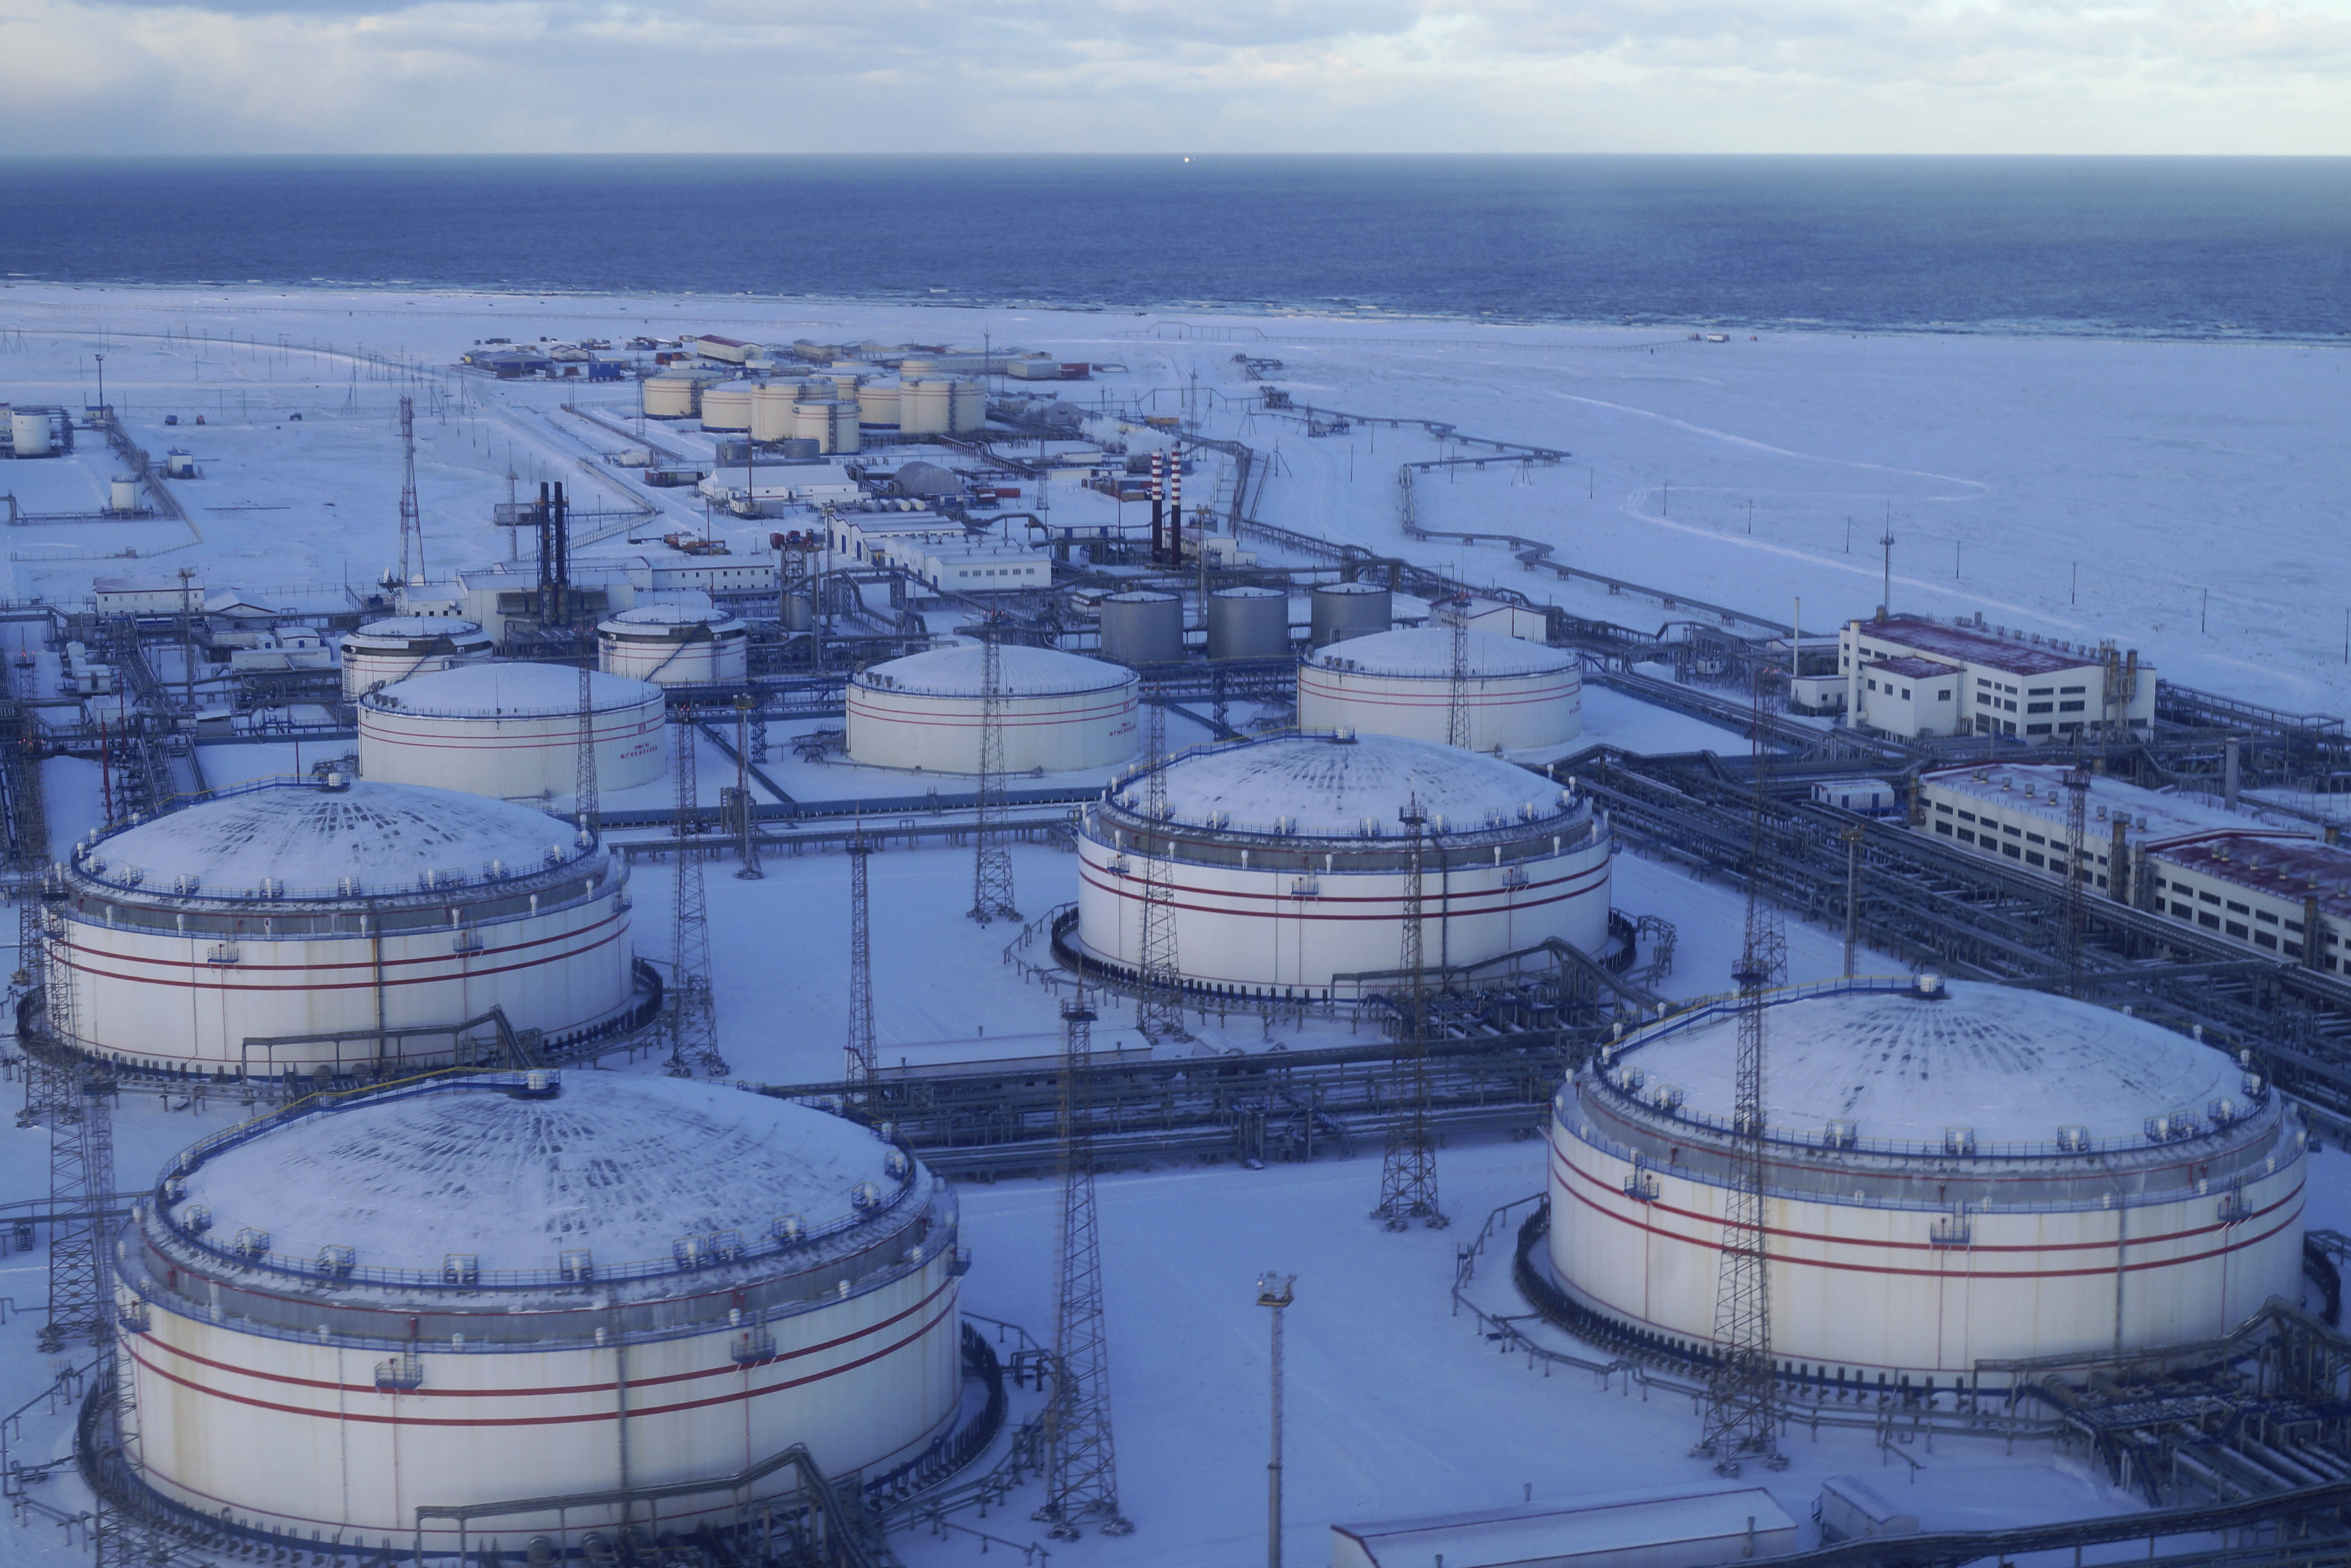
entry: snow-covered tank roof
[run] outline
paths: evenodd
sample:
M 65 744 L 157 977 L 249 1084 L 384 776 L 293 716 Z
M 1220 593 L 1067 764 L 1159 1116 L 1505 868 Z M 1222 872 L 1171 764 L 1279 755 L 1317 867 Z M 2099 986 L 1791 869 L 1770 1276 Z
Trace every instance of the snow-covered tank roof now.
M 243 1228 L 267 1233 L 269 1251 L 286 1258 L 315 1258 L 324 1247 L 350 1247 L 359 1269 L 440 1274 L 446 1254 L 473 1254 L 483 1277 L 558 1270 L 562 1251 L 590 1250 L 600 1277 L 625 1274 L 631 1262 L 669 1267 L 676 1241 L 733 1231 L 751 1250 L 768 1244 L 776 1220 L 798 1213 L 811 1237 L 857 1219 L 852 1189 L 868 1181 L 893 1196 L 901 1182 L 884 1169 L 890 1148 L 869 1128 L 806 1106 L 738 1088 L 653 1075 L 573 1070 L 560 1075 L 553 1096 L 539 1099 L 477 1084 L 362 1098 L 344 1107 L 290 1118 L 214 1151 L 193 1150 L 183 1200 L 211 1210 L 210 1236 L 225 1242 Z
M 483 636 L 482 628 L 474 621 L 450 618 L 423 616 L 404 616 L 369 622 L 345 637 L 346 645 L 354 639 L 378 639 L 398 642 L 419 639 L 443 638 L 469 639 Z
M 599 629 L 643 629 L 657 630 L 673 628 L 708 625 L 723 629 L 742 629 L 745 624 L 728 610 L 704 605 L 657 603 L 632 608 L 606 618 Z
M 532 808 L 493 798 L 418 785 L 354 782 L 337 787 L 287 780 L 213 798 L 115 832 L 74 862 L 76 874 L 96 882 L 167 897 L 182 887 L 210 899 L 262 895 L 265 883 L 282 884 L 268 898 L 414 892 L 428 873 L 453 887 L 483 880 L 488 862 L 501 862 L 501 876 L 537 875 L 548 867 L 596 853 L 577 844 L 573 826 Z M 345 877 L 356 884 L 351 895 L 340 893 Z
M 1001 681 L 1006 693 L 1020 696 L 1058 695 L 1108 690 L 1139 684 L 1139 677 L 1131 670 L 1072 653 L 1008 643 L 1001 648 Z M 935 649 L 872 666 L 854 677 L 855 682 L 868 687 L 946 697 L 979 697 L 982 693 L 985 648 L 973 642 Z
M 415 676 L 386 686 L 360 699 L 361 707 L 430 716 L 470 718 L 539 717 L 579 712 L 579 669 L 542 664 L 490 662 L 461 666 Z M 635 709 L 666 701 L 660 688 L 651 683 L 601 672 L 590 672 L 590 701 L 597 712 Z
M 1165 786 L 1171 818 L 1181 825 L 1220 830 L 1358 838 L 1368 817 L 1386 838 L 1410 837 L 1399 816 L 1415 798 L 1436 832 L 1439 817 L 1446 831 L 1481 829 L 1498 821 L 1520 822 L 1531 805 L 1534 821 L 1566 814 L 1560 789 L 1547 779 L 1497 758 L 1397 737 L 1369 735 L 1349 740 L 1311 734 L 1284 736 L 1187 752 L 1165 764 Z M 1140 771 L 1114 789 L 1116 805 L 1140 810 L 1146 785 Z
M 1309 654 L 1309 661 L 1320 667 L 1383 676 L 1449 678 L 1453 668 L 1452 634 L 1450 628 L 1415 628 L 1384 631 L 1332 644 Z M 1519 639 L 1470 629 L 1465 635 L 1465 659 L 1469 674 L 1476 677 L 1501 677 L 1551 673 L 1577 667 L 1578 658 L 1573 650 L 1554 649 Z
M 1830 1119 L 1852 1123 L 1859 1139 L 1940 1147 L 1953 1127 L 1970 1130 L 1978 1145 L 2055 1145 L 2062 1127 L 2082 1127 L 2092 1143 L 2143 1143 L 2147 1118 L 2187 1109 L 2200 1118 L 2217 1097 L 2242 1097 L 2240 1066 L 2223 1053 L 2144 1020 L 2061 996 L 1980 983 L 1949 982 L 1935 999 L 1914 990 L 1858 990 L 1791 999 L 1772 1005 L 1767 1015 L 1766 1124 L 1776 1132 L 1808 1140 L 1821 1137 Z M 1727 1007 L 1686 1027 L 1667 1022 L 1628 1042 L 1615 1059 L 1646 1073 L 1649 1085 L 1670 1085 L 1682 1090 L 1686 1110 L 1725 1123 L 1733 1116 L 1738 1010 Z

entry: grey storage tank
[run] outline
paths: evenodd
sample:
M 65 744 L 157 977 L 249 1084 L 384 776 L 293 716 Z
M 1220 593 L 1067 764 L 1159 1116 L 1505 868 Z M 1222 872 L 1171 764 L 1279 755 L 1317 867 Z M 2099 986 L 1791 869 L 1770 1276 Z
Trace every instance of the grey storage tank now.
M 1316 585 L 1311 594 L 1311 644 L 1318 649 L 1335 641 L 1387 631 L 1393 621 L 1391 589 L 1382 585 L 1355 581 Z
M 1181 598 L 1173 594 L 1136 589 L 1105 597 L 1101 606 L 1101 654 L 1103 659 L 1131 665 L 1173 661 L 1183 658 L 1183 614 Z
M 1212 659 L 1280 658 L 1289 654 L 1289 596 L 1285 589 L 1263 586 L 1237 586 L 1216 590 L 1209 595 L 1207 618 L 1207 654 Z

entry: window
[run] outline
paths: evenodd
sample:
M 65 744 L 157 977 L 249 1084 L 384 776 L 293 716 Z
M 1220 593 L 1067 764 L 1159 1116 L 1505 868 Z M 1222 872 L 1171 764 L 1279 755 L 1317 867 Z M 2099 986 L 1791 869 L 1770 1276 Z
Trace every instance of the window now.
M 2198 896 L 2201 902 L 2217 906 L 2222 901 L 2216 894 L 2207 891 L 2199 892 Z
M 2194 913 L 2192 906 L 2183 903 L 2173 903 L 2170 907 L 2171 913 L 2176 917 L 2184 919 L 2191 917 Z
M 2030 697 L 2044 697 L 2053 695 L 2053 689 L 2047 688 L 2029 689 L 2026 694 Z
M 2003 844 L 2002 848 L 2005 854 L 2011 858 L 2022 858 L 2022 853 L 2020 846 L 2012 844 Z
M 2059 694 L 2062 696 L 2084 694 L 2085 688 L 2082 686 L 2067 686 L 2059 688 Z
M 2017 711 L 2018 705 L 2014 701 L 2004 701 L 2002 706 L 2005 711 L 2013 712 Z
M 1965 809 L 1958 811 L 1959 819 L 1971 823 L 1978 820 L 1974 814 Z
M 2003 834 L 2012 837 L 2021 836 L 2021 829 L 2016 826 L 2003 824 L 2001 827 Z
M 2079 732 L 2083 727 L 2081 722 L 2077 721 L 2060 722 L 2057 727 L 2060 733 L 2070 734 Z
M 1866 680 L 1867 690 L 1874 692 L 1878 690 L 1876 680 L 1873 678 Z
M 1952 700 L 1953 692 L 1949 688 L 1938 691 L 1936 694 L 1938 701 L 1948 701 Z
M 1937 802 L 1934 808 L 1938 813 L 1948 815 L 1953 814 L 1953 807 L 1947 804 Z
M 2018 688 L 2012 685 L 2003 685 L 2001 690 L 2011 696 L 2016 694 Z
M 2199 911 L 2197 917 L 2199 926 L 2206 929 L 2219 929 L 2221 924 L 2219 915 Z
M 2249 914 L 2250 910 L 2246 904 L 2231 900 L 2227 902 L 2226 907 L 2230 912 L 2237 914 Z
M 2244 923 L 2236 921 L 2227 921 L 2224 928 L 2225 933 L 2230 937 L 2241 940 L 2246 939 L 2249 935 L 2249 929 Z
M 1912 695 L 1911 689 L 1905 688 L 1901 690 L 1899 694 L 1902 699 L 1906 701 L 1909 701 Z
M 2058 704 L 2058 711 L 2062 712 L 2080 712 L 2085 711 L 2085 701 L 2080 700 L 2062 701 Z
M 2279 923 L 2279 917 L 2268 910 L 2255 912 L 2254 917 L 2255 920 L 2262 923 L 2275 925 Z
M 2033 845 L 2046 846 L 2048 841 L 2041 835 L 2028 832 L 2024 836 L 2029 843 Z
M 1972 844 L 1976 842 L 1976 836 L 1974 833 L 1965 828 L 1958 830 L 1957 836 L 1962 842 Z
M 1938 820 L 1934 825 L 1937 831 L 1947 836 L 1952 835 L 1954 831 L 1953 826 L 1949 823 Z
M 2052 732 L 2052 724 L 2044 723 L 2028 723 L 2025 730 L 2026 735 L 2046 735 Z
M 2046 702 L 2028 702 L 2025 711 L 2029 713 L 2050 713 L 2053 710 L 2053 704 Z
M 2027 851 L 2022 857 L 2029 865 L 2038 867 L 2043 867 L 2047 864 L 2043 855 L 2034 852 Z
M 2252 940 L 2258 945 L 2273 950 L 2279 947 L 2279 939 L 2274 933 L 2262 931 L 2254 933 Z M 2240 934 L 2234 931 L 2231 934 Z
M 1978 688 L 1990 689 L 1993 684 L 1987 679 L 1979 677 L 1976 680 Z

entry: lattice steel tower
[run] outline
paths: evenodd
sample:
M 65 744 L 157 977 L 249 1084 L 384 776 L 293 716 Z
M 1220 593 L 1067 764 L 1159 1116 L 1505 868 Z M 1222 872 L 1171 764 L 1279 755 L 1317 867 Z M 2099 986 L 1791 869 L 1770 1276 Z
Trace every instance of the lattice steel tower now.
M 401 580 L 403 587 L 414 581 L 425 570 L 414 462 L 413 399 L 405 394 L 399 400 L 399 418 L 403 453 L 403 483 L 400 500 L 401 552 Z
M 1469 749 L 1471 734 L 1468 687 L 1468 623 L 1469 601 L 1467 594 L 1456 595 L 1451 603 L 1448 731 L 1447 741 L 1451 746 L 1464 750 Z
M 684 707 L 676 714 L 674 769 L 677 794 L 674 929 L 671 1075 L 689 1076 L 699 1067 L 716 1078 L 729 1071 L 716 1046 L 704 867 L 699 838 L 702 824 L 695 762 L 695 725 L 692 707 Z
M 1427 1002 L 1422 929 L 1424 900 L 1423 847 L 1426 817 L 1413 794 L 1399 818 L 1413 833 L 1405 888 L 1401 963 L 1409 979 L 1404 1044 L 1397 1080 L 1398 1105 L 1384 1147 L 1380 1201 L 1373 1215 L 1392 1231 L 1404 1231 L 1414 1218 L 1422 1219 L 1430 1229 L 1440 1229 L 1449 1223 L 1439 1204 L 1434 1137 L 1430 1127 L 1430 1078 L 1428 1067 Z
M 1763 695 L 1765 670 L 1755 673 L 1751 736 L 1752 787 L 1747 898 L 1742 950 L 1732 974 L 1740 994 L 1733 1119 L 1738 1161 L 1724 1193 L 1714 1328 L 1717 1359 L 1707 1382 L 1701 1437 L 1694 1453 L 1714 1459 L 1717 1474 L 1736 1476 L 1744 1459 L 1755 1457 L 1775 1470 L 1789 1462 L 1779 1450 L 1779 1393 L 1771 1345 L 1769 1259 L 1766 1205 L 1767 1154 L 1764 1093 L 1769 995 L 1785 975 L 1785 938 L 1779 913 L 1767 896 L 1766 883 L 1773 852 L 1766 816 L 1771 771 Z
M 871 975 L 869 877 L 870 843 L 863 832 L 861 816 L 847 849 L 851 871 L 851 960 L 849 1022 L 846 1052 L 846 1076 L 862 1097 L 869 1095 L 877 1060 Z
M 1004 793 L 1003 726 L 1005 698 L 999 636 L 1002 628 L 992 618 L 979 628 L 982 640 L 982 719 L 975 834 L 974 901 L 968 917 L 985 925 L 994 919 L 1019 919 L 1008 846 L 1003 841 Z
M 598 829 L 600 794 L 594 731 L 591 658 L 580 666 L 577 687 L 578 715 L 575 784 L 575 811 L 581 832 L 593 835 Z
M 1152 1039 L 1185 1037 L 1172 867 L 1173 841 L 1164 837 L 1156 852 L 1144 845 L 1144 879 L 1139 915 L 1137 1028 Z M 1170 815 L 1165 780 L 1165 707 L 1147 692 L 1142 704 L 1144 724 L 1143 753 L 1147 772 L 1145 815 L 1153 824 L 1165 825 Z
M 1102 1534 L 1122 1535 L 1134 1527 L 1120 1512 L 1108 1384 L 1108 1360 L 1101 1251 L 1093 1179 L 1093 1135 L 1090 1054 L 1092 1024 L 1097 1018 L 1082 990 L 1062 1008 L 1064 1040 L 1060 1082 L 1059 1127 L 1062 1186 L 1057 1259 L 1059 1289 L 1053 1355 L 1054 1393 L 1047 1416 L 1046 1502 L 1035 1517 L 1050 1521 L 1053 1539 L 1074 1539 L 1085 1521 L 1096 1521 Z

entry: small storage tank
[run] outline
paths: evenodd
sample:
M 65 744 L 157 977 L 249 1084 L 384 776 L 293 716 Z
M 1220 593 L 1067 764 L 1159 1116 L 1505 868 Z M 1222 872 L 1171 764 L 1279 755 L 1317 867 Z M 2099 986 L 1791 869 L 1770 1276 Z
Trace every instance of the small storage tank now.
M 951 392 L 951 430 L 956 433 L 976 431 L 984 427 L 986 421 L 987 388 L 980 379 L 966 378 L 954 380 Z
M 664 686 L 735 684 L 747 680 L 748 636 L 747 623 L 726 610 L 696 606 L 659 604 L 637 607 L 606 619 L 597 627 L 600 667 L 609 673 Z
M 900 421 L 900 385 L 894 382 L 866 382 L 858 389 L 859 421 L 863 426 L 895 427 Z
M 18 459 L 49 456 L 53 452 L 51 424 L 47 412 L 13 411 L 10 418 L 11 437 L 15 454 Z
M 778 381 L 761 384 L 754 393 L 752 421 L 750 431 L 753 440 L 764 442 L 772 442 L 792 438 L 798 434 L 795 419 L 795 405 L 807 394 L 799 382 Z
M 1310 595 L 1311 647 L 1320 649 L 1332 642 L 1388 630 L 1393 624 L 1392 594 L 1385 586 L 1358 581 L 1315 585 Z
M 505 798 L 569 798 L 576 788 L 580 724 L 577 668 L 529 663 L 463 663 L 380 688 L 357 699 L 361 776 L 376 782 L 431 784 Z M 598 672 L 590 686 L 600 791 L 615 792 L 650 784 L 664 774 L 665 699 L 658 686 Z
M 1265 586 L 1238 586 L 1213 591 L 1209 596 L 1207 618 L 1207 654 L 1210 659 L 1282 659 L 1290 654 L 1289 597 L 1284 589 Z
M 1179 660 L 1183 656 L 1184 615 L 1181 598 L 1177 595 L 1148 590 L 1136 590 L 1105 597 L 1100 613 L 1101 654 L 1103 659 L 1129 665 L 1154 664 Z
M 1301 727 L 1401 735 L 1441 744 L 1450 738 L 1454 693 L 1451 628 L 1395 628 L 1311 650 L 1301 662 L 1298 677 L 1298 722 Z M 1581 661 L 1574 651 L 1473 630 L 1463 633 L 1464 677 L 1460 690 L 1469 750 L 1514 752 L 1554 746 L 1581 734 Z
M 946 379 L 930 379 L 904 385 L 900 398 L 901 428 L 908 434 L 948 434 L 952 429 L 953 407 L 953 385 Z
M 366 624 L 341 639 L 342 691 L 345 701 L 356 701 L 362 694 L 381 687 L 462 664 L 486 661 L 493 656 L 493 639 L 477 623 L 443 617 L 396 617 Z
M 1414 840 L 1401 816 L 1416 800 L 1426 818 L 1421 849 L 1423 952 L 1467 966 L 1559 939 L 1595 957 L 1608 943 L 1610 833 L 1591 805 L 1539 775 L 1502 760 L 1382 735 L 1349 739 L 1292 734 L 1189 752 L 1162 763 L 1168 818 L 1148 816 L 1150 763 L 1119 777 L 1081 819 L 1078 942 L 1092 961 L 1132 974 L 1140 962 L 1144 888 L 1158 876 L 1172 894 L 1177 969 L 1191 988 L 1290 999 L 1393 991 L 1401 957 Z
M 703 393 L 700 406 L 701 426 L 705 431 L 749 432 L 751 427 L 758 385 L 746 379 L 709 386 Z
M 110 506 L 114 512 L 127 514 L 138 511 L 140 497 L 140 483 L 133 474 L 117 474 L 111 479 Z
M 1104 767 L 1131 756 L 1137 741 L 1135 719 L 1140 678 L 1127 668 L 1058 650 L 1008 644 L 1000 651 L 1003 764 L 1007 774 L 1077 771 Z M 847 750 L 852 761 L 871 765 L 955 774 L 977 773 L 984 709 L 983 648 L 968 644 L 934 649 L 873 666 L 852 676 L 847 692 Z
M 649 418 L 688 418 L 699 412 L 701 382 L 695 378 L 683 375 L 657 375 L 645 380 L 643 385 L 644 412 Z
M 143 1071 L 271 1077 L 292 1072 L 392 1076 L 460 1054 L 457 1028 L 498 1008 L 515 1031 L 544 1031 L 547 1052 L 630 1024 L 639 1000 L 632 970 L 626 861 L 573 825 L 532 807 L 445 789 L 375 782 L 277 781 L 225 793 L 84 841 L 63 867 L 47 972 L 73 984 L 73 1049 Z
M 841 453 L 852 453 L 861 451 L 860 405 L 853 396 L 842 400 L 837 400 L 831 406 L 831 439 L 832 451 Z
M 1787 1378 L 1860 1402 L 2008 1384 L 1986 1364 L 2082 1355 L 2163 1359 L 2159 1349 L 2225 1336 L 2273 1297 L 2300 1297 L 2307 1137 L 2296 1108 L 2225 1053 L 2129 1014 L 2052 994 L 1921 977 L 1855 981 L 1771 993 L 1762 1014 L 1770 1049 L 1763 1179 L 1772 1351 Z M 1702 1375 L 1716 1345 L 1718 1267 L 1736 1177 L 1749 1152 L 1734 1128 L 1741 1007 L 1734 998 L 1686 1011 L 1604 1049 L 1557 1095 L 1550 1121 L 1549 1235 L 1525 1260 L 1548 1277 L 1585 1331 L 1614 1330 Z
M 577 1070 L 466 1074 L 299 1104 L 172 1159 L 125 1229 L 115 1287 L 127 1397 L 125 1458 L 136 1483 L 203 1518 L 248 1558 L 340 1542 L 343 1563 L 593 1563 L 623 1533 L 717 1531 L 721 1561 L 766 1562 L 802 1472 L 762 1463 L 800 1444 L 824 1476 L 877 1481 L 949 1445 L 966 1396 L 958 1293 L 964 1262 L 953 1189 L 865 1125 L 737 1087 L 639 1074 Z M 625 1489 L 660 1489 L 657 1502 L 584 1501 Z M 477 1509 L 462 1521 L 427 1508 Z
M 794 404 L 792 435 L 797 439 L 816 441 L 820 452 L 830 453 L 833 449 L 834 414 L 832 402 L 810 400 L 804 397 Z

